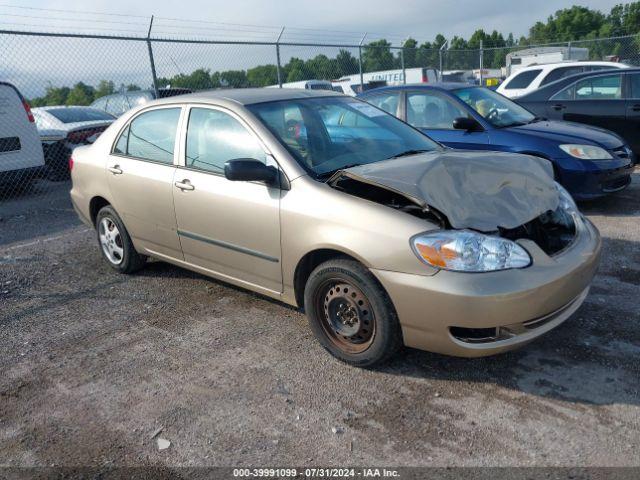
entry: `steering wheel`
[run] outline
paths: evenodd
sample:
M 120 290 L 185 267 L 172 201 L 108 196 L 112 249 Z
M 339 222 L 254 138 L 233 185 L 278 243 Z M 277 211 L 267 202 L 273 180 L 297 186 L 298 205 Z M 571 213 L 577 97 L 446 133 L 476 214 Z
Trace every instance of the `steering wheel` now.
M 499 112 L 497 108 L 494 107 L 490 109 L 486 117 L 488 121 L 489 120 L 494 119 L 498 117 L 499 116 Z

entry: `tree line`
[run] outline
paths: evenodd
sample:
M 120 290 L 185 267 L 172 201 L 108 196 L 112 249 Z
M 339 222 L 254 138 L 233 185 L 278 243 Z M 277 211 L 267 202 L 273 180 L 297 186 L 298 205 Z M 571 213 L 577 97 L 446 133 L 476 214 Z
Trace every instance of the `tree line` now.
M 609 55 L 620 55 L 636 63 L 640 60 L 640 1 L 614 6 L 607 14 L 586 7 L 576 6 L 560 10 L 543 22 L 536 22 L 529 30 L 528 35 L 515 39 L 512 33 L 505 35 L 495 30 L 490 34 L 479 28 L 467 39 L 457 36 L 452 37 L 443 53 L 443 64 L 445 69 L 470 69 L 479 67 L 479 48 L 482 43 L 485 68 L 499 68 L 505 65 L 505 57 L 508 52 L 530 45 L 635 35 L 631 38 L 587 43 L 590 59 L 602 59 Z M 404 63 L 405 68 L 424 67 L 439 68 L 440 50 L 447 40 L 441 33 L 432 40 L 421 43 L 412 38 L 407 39 L 400 48 L 392 48 L 390 43 L 383 39 L 371 42 L 363 46 L 362 58 L 364 72 L 397 69 Z M 245 70 L 212 71 L 203 67 L 188 74 L 183 73 L 158 79 L 158 87 L 190 88 L 196 90 L 222 88 L 262 87 L 278 83 L 276 64 L 264 64 Z M 356 49 L 339 49 L 335 57 L 320 54 L 306 60 L 294 57 L 281 67 L 282 82 L 292 82 L 313 79 L 335 79 L 360 72 Z M 96 87 L 79 82 L 72 87 L 61 87 L 47 86 L 44 96 L 31 99 L 32 106 L 55 105 L 87 105 L 100 97 L 120 91 L 141 90 L 140 86 L 133 84 L 116 86 L 113 81 L 102 80 Z

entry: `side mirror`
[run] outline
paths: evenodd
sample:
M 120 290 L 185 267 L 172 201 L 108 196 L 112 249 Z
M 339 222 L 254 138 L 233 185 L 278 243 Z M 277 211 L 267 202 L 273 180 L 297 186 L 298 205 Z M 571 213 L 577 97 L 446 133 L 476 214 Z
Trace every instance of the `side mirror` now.
M 258 160 L 245 158 L 246 159 L 235 159 L 225 162 L 224 170 L 225 176 L 228 180 L 235 181 L 262 181 L 269 185 L 275 184 L 278 177 L 278 171 L 275 167 L 266 165 Z
M 453 129 L 464 130 L 469 132 L 478 131 L 482 131 L 483 129 L 482 127 L 475 119 L 467 117 L 459 117 L 454 119 L 453 124 Z

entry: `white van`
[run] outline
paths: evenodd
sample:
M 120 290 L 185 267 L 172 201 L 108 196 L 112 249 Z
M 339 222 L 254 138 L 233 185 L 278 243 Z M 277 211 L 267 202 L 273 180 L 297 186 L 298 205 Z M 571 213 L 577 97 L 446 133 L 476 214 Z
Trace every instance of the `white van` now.
M 4 82 L 0 82 L 0 183 L 10 183 L 21 184 L 28 183 L 42 172 L 45 164 L 42 146 L 33 115 L 27 102 L 17 89 L 11 84 Z

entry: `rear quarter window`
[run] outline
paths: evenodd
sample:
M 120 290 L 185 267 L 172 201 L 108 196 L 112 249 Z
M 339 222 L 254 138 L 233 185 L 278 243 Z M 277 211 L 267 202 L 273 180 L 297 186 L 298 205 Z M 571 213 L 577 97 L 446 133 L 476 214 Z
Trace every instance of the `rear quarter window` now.
M 543 70 L 539 69 L 534 69 L 536 70 L 531 70 L 522 72 L 518 74 L 505 85 L 504 89 L 508 90 L 517 89 L 522 89 L 527 88 L 540 73 Z

